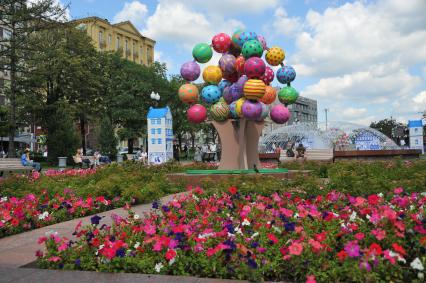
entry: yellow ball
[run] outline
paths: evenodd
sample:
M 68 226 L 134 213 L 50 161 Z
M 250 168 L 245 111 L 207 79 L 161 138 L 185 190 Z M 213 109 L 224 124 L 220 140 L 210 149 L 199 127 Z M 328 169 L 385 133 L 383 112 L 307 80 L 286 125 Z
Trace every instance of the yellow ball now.
M 249 79 L 244 85 L 244 90 L 243 88 L 245 98 L 252 100 L 256 100 L 256 101 L 260 99 L 264 96 L 266 87 L 264 82 L 262 80 L 254 79 Z
M 283 49 L 279 47 L 275 46 L 274 46 L 267 51 L 265 58 L 269 65 L 273 66 L 277 66 L 281 64 L 284 61 L 285 57 L 285 53 Z
M 242 107 L 243 103 L 247 100 L 245 98 L 241 98 L 236 101 L 236 103 L 235 110 L 238 116 L 240 117 L 244 116 L 242 114 Z
M 218 84 L 222 79 L 222 72 L 219 66 L 208 66 L 204 69 L 203 74 L 203 78 L 206 83 L 213 84 Z

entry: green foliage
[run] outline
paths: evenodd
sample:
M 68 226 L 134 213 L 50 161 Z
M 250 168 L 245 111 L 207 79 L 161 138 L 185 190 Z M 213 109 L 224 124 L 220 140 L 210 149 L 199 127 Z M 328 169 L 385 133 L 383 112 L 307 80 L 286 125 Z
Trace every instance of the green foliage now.
M 48 158 L 50 162 L 57 162 L 57 157 L 67 157 L 71 158 L 75 154 L 76 150 L 79 146 L 79 138 L 78 136 L 70 114 L 68 109 L 63 106 L 59 106 L 53 116 L 50 117 L 49 128 L 49 133 L 47 141 L 48 151 Z
M 114 132 L 114 129 L 112 124 L 110 120 L 107 116 L 104 116 L 101 121 L 100 129 L 98 137 L 98 140 L 100 145 L 100 149 L 102 153 L 108 155 L 111 159 L 115 159 L 115 157 L 117 153 L 117 146 L 118 142 Z

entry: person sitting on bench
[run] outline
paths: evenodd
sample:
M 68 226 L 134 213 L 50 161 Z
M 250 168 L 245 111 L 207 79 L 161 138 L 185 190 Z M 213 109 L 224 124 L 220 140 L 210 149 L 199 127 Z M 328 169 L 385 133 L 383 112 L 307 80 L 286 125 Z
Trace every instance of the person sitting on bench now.
M 85 164 L 87 165 L 87 168 L 93 168 L 93 165 L 91 165 L 91 161 L 88 159 L 83 159 L 83 158 L 82 154 L 81 149 L 77 149 L 76 155 L 74 156 L 73 157 L 74 163 L 81 168 L 82 168 L 84 163 Z
M 299 158 L 303 158 L 304 160 L 305 156 L 304 158 L 305 150 L 306 150 L 302 143 L 299 143 L 298 147 L 296 149 L 297 154 L 296 155 L 296 159 Z
M 41 172 L 41 167 L 40 163 L 36 162 L 35 162 L 32 160 L 30 160 L 29 151 L 29 149 L 25 149 L 25 152 L 22 154 L 21 159 L 21 164 L 24 166 L 32 166 L 36 171 Z

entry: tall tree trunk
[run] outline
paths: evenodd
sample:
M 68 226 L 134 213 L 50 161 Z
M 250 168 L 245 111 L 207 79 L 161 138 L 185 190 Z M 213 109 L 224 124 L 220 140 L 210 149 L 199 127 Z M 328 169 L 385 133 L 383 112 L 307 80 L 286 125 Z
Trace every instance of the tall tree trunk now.
M 180 132 L 178 135 L 178 141 L 179 149 L 182 149 L 182 135 Z
M 86 155 L 86 136 L 85 125 L 86 123 L 84 114 L 83 113 L 80 117 L 80 130 L 81 140 L 81 144 L 83 151 L 83 155 Z
M 190 133 L 191 136 L 192 148 L 196 147 L 195 146 L 195 133 L 193 132 Z
M 10 98 L 9 96 L 10 103 L 9 108 L 10 106 L 9 121 L 9 134 L 8 157 L 13 159 L 16 155 L 15 150 L 14 139 L 16 131 L 16 100 L 17 88 L 16 84 L 17 58 L 16 50 L 15 33 L 15 24 L 16 23 L 12 22 L 12 33 L 10 43 Z
M 129 154 L 133 154 L 133 148 L 134 142 L 133 138 L 129 138 L 128 141 L 128 152 Z

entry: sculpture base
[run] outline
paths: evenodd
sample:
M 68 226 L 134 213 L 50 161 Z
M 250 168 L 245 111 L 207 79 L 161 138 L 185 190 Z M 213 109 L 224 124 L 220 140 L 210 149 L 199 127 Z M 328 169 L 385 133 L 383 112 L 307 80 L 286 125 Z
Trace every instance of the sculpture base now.
M 260 169 L 261 165 L 258 152 L 258 143 L 264 126 L 264 122 L 253 121 L 244 119 L 238 120 L 228 120 L 221 122 L 213 121 L 212 123 L 219 135 L 222 147 L 221 159 L 220 161 L 219 170 L 255 169 L 254 168 Z

